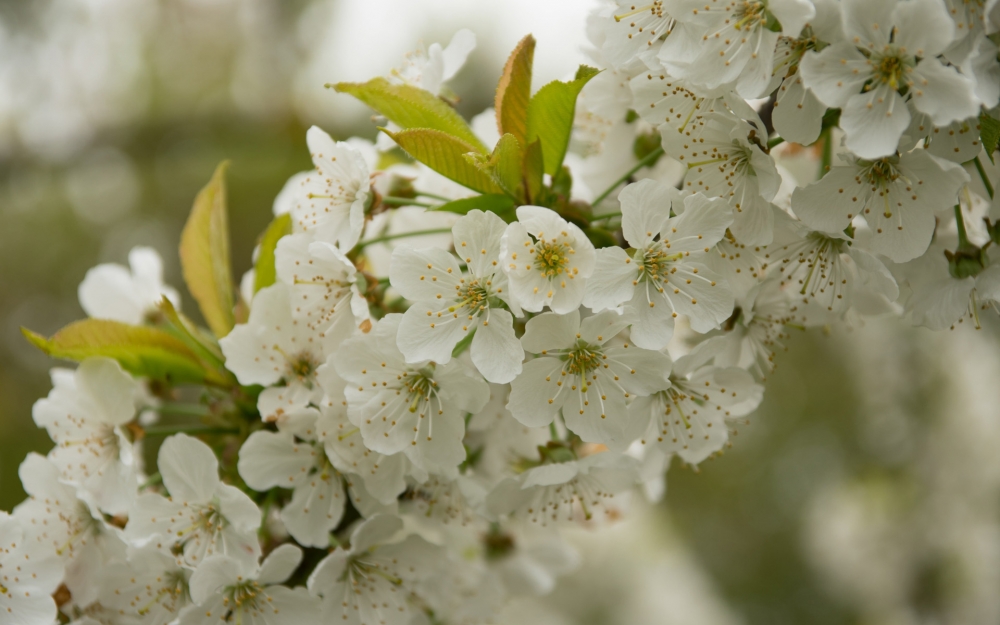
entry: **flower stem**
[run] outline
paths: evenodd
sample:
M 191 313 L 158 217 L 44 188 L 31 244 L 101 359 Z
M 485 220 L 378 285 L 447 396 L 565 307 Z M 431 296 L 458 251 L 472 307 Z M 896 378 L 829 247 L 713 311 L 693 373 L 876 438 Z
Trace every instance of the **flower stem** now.
M 451 233 L 451 228 L 435 228 L 431 229 L 420 230 L 381 236 L 361 242 L 357 247 L 360 249 L 370 245 L 397 239 L 409 237 L 437 234 Z
M 780 136 L 777 136 L 767 141 L 767 146 L 769 150 L 785 142 L 784 138 Z
M 161 414 L 168 414 L 182 416 L 192 416 L 201 417 L 208 416 L 212 414 L 209 407 L 201 404 L 191 404 L 181 403 L 165 402 L 157 406 L 153 405 L 144 407 L 140 412 L 147 410 L 154 411 Z
M 661 146 L 652 151 L 642 159 L 633 167 L 622 176 L 614 182 L 591 202 L 591 206 L 597 206 L 621 184 L 627 182 L 631 176 L 641 169 L 655 162 L 665 152 Z
M 449 202 L 453 200 L 453 198 L 449 198 L 439 195 L 427 192 L 417 191 L 416 194 L 422 197 L 426 197 L 439 200 L 445 202 Z
M 179 425 L 175 426 L 153 426 L 143 429 L 146 436 L 167 436 L 179 433 L 202 434 L 239 434 L 241 429 L 233 427 L 225 427 L 194 425 Z
M 978 154 L 973 160 L 976 168 L 991 200 L 994 198 L 994 188 L 989 180 Z
M 142 491 L 152 486 L 162 483 L 162 478 L 161 473 L 157 472 L 148 477 L 148 479 L 139 486 L 139 490 Z
M 432 203 L 422 202 L 415 199 L 392 196 L 381 196 L 381 203 L 384 204 L 396 206 L 419 206 L 429 208 L 434 208 L 438 205 Z
M 591 222 L 616 217 L 621 215 L 621 211 L 612 211 L 614 212 L 605 213 L 591 217 Z
M 833 155 L 832 126 L 823 130 L 822 137 L 823 142 L 820 171 L 820 176 L 821 178 L 829 172 L 832 165 Z
M 962 250 L 970 245 L 968 238 L 963 216 L 960 204 L 955 204 L 954 209 L 959 240 L 958 250 Z

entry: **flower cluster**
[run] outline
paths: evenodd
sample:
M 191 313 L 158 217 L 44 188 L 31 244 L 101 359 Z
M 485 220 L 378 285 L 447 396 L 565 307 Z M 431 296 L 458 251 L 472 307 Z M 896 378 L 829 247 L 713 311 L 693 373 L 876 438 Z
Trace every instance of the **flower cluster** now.
M 997 240 L 988 167 L 1000 137 L 999 20 L 980 3 L 930 0 L 663 0 L 640 6 L 618 1 L 590 17 L 593 66 L 530 93 L 534 39 L 522 39 L 504 68 L 493 108 L 467 123 L 453 108 L 456 95 L 446 86 L 476 43 L 469 31 L 415 52 L 386 78 L 334 86 L 375 108 L 387 121 L 378 143 L 335 140 L 315 126 L 305 136 L 315 169 L 293 176 L 274 202 L 275 219 L 260 238 L 252 268 L 237 285 L 229 266 L 224 166 L 198 196 L 179 246 L 185 279 L 207 329 L 182 314 L 179 292 L 163 283 L 160 257 L 147 247 L 132 250 L 129 267 L 105 264 L 88 272 L 79 292 L 89 317 L 48 338 L 24 332 L 44 352 L 81 363 L 75 370 L 53 369 L 53 389 L 32 414 L 57 445 L 47 456 L 29 455 L 20 474 L 30 498 L 0 521 L 0 620 L 26 624 L 320 624 L 492 623 L 512 596 L 548 593 L 579 558 L 558 533 L 566 524 L 600 525 L 624 513 L 630 496 L 660 497 L 671 458 L 697 465 L 727 446 L 732 428 L 758 407 L 777 352 L 797 329 L 857 325 L 868 315 L 896 315 L 933 328 L 953 327 L 1000 300 L 1000 269 L 987 250 Z

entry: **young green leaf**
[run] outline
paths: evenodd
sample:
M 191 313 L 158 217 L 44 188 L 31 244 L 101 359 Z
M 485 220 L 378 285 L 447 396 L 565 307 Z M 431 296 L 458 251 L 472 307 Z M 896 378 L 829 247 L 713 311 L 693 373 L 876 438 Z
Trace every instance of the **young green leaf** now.
M 506 63 L 495 93 L 495 107 L 497 123 L 500 134 L 512 134 L 521 145 L 526 145 L 526 128 L 527 112 L 531 88 L 533 57 L 535 46 L 535 39 L 529 34 L 520 41 L 512 52 Z
M 542 205 L 539 203 L 543 194 L 544 171 L 543 156 L 541 143 L 538 139 L 528 145 L 523 158 L 522 167 L 522 175 L 525 183 L 526 203 Z
M 558 172 L 567 151 L 573 124 L 577 97 L 587 82 L 600 71 L 587 66 L 580 66 L 574 80 L 569 82 L 554 81 L 541 88 L 531 99 L 528 106 L 526 136 L 529 143 L 537 139 L 541 141 L 544 168 L 544 172 L 554 176 Z
M 521 171 L 523 156 L 522 151 L 517 139 L 510 133 L 503 135 L 498 142 L 492 154 L 488 156 L 467 154 L 466 158 L 478 168 L 489 176 L 511 197 L 519 200 L 523 199 L 523 184 Z
M 380 129 L 388 135 L 409 154 L 435 171 L 462 185 L 481 193 L 502 193 L 503 191 L 488 175 L 482 172 L 465 158 L 465 154 L 477 152 L 472 146 L 457 138 L 438 130 L 426 128 L 417 128 L 396 132 Z
M 115 321 L 96 319 L 85 319 L 68 325 L 48 339 L 22 327 L 22 332 L 29 341 L 50 356 L 79 362 L 89 357 L 100 356 L 109 357 L 118 361 L 124 369 L 135 375 L 178 383 L 226 382 L 219 373 L 205 367 L 197 355 L 180 340 L 157 328 L 130 325 Z
M 234 327 L 233 305 L 233 284 L 230 261 L 226 192 L 224 177 L 229 162 L 223 162 L 217 168 L 211 180 L 198 194 L 187 222 L 182 232 L 179 251 L 184 278 L 191 293 L 197 301 L 207 324 L 217 337 L 224 337 Z
M 515 200 L 506 194 L 486 194 L 478 196 L 451 201 L 434 208 L 433 211 L 450 212 L 463 215 L 474 209 L 493 212 L 502 217 L 507 214 L 513 214 L 512 210 L 515 205 Z
M 390 83 L 385 78 L 377 77 L 365 83 L 338 83 L 332 86 L 339 92 L 350 94 L 367 104 L 391 121 L 405 129 L 419 128 L 436 130 L 459 140 L 470 147 L 470 151 L 486 154 L 488 150 L 476 136 L 466 122 L 452 107 L 430 92 L 408 85 L 398 85 Z
M 216 340 L 206 331 L 198 327 L 189 319 L 177 310 L 168 298 L 163 298 L 158 305 L 158 309 L 165 319 L 164 329 L 185 344 L 205 362 L 214 365 L 225 377 L 232 377 L 224 368 L 225 358 Z
M 1000 141 L 1000 121 L 999 121 L 984 111 L 979 118 L 980 128 L 981 143 L 985 151 L 991 162 L 994 162 L 994 153 Z
M 279 240 L 284 236 L 291 233 L 292 225 L 290 214 L 286 213 L 276 217 L 268 226 L 261 237 L 258 256 L 255 267 L 254 293 L 276 282 L 275 256 L 275 250 Z

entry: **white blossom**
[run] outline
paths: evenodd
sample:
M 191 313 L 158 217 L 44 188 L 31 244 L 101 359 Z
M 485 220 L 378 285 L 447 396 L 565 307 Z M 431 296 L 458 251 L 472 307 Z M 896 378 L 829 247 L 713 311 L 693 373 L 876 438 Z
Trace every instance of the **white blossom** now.
M 394 251 L 390 273 L 391 284 L 400 294 L 413 302 L 400 321 L 397 343 L 407 362 L 432 361 L 438 364 L 448 363 L 457 344 L 474 332 L 470 348 L 472 361 L 487 380 L 499 383 L 510 382 L 520 371 L 524 354 L 514 332 L 512 315 L 503 305 L 520 314 L 520 310 L 510 297 L 507 277 L 500 268 L 500 247 L 506 224 L 493 213 L 473 210 L 459 220 L 453 228 L 455 250 L 467 266 L 464 272 L 452 254 L 437 248 L 415 249 L 400 246 Z
M 746 415 L 758 406 L 764 390 L 746 370 L 735 367 L 698 366 L 698 357 L 687 357 L 678 361 L 670 377 L 670 388 L 655 394 L 637 399 L 628 409 L 631 418 L 630 433 L 638 435 L 643 445 L 654 446 L 667 454 L 676 454 L 688 463 L 697 464 L 722 447 L 728 439 L 727 419 Z
M 873 255 L 853 244 L 845 234 L 812 231 L 799 222 L 794 222 L 786 217 L 788 234 L 768 248 L 768 252 L 780 283 L 798 304 L 793 310 L 804 323 L 807 319 L 805 313 L 812 307 L 824 314 L 842 315 L 850 305 L 854 291 L 866 286 L 892 300 L 898 296 L 898 286 L 884 264 Z
M 205 560 L 191 576 L 191 597 L 195 604 L 182 614 L 178 625 L 210 625 L 227 623 L 265 625 L 305 625 L 318 622 L 319 602 L 302 587 L 292 588 L 282 585 L 294 572 L 302 560 L 302 550 L 293 544 L 284 544 L 272 551 L 259 567 L 222 555 L 213 556 Z
M 625 187 L 619 196 L 622 207 L 622 227 L 625 238 L 634 251 L 631 257 L 620 247 L 598 249 L 596 266 L 584 300 L 585 305 L 596 311 L 615 308 L 623 304 L 632 328 L 631 337 L 635 344 L 646 349 L 662 349 L 670 341 L 675 318 L 680 314 L 686 316 L 696 331 L 705 332 L 715 328 L 732 313 L 733 297 L 723 279 L 706 266 L 711 250 L 723 237 L 732 221 L 732 211 L 723 200 L 697 194 L 684 197 L 674 188 L 652 180 L 644 180 Z M 671 208 L 679 215 L 670 218 Z
M 101 574 L 101 586 L 100 601 L 107 609 L 142 625 L 166 625 L 174 621 L 185 607 L 191 603 L 189 585 L 190 571 L 177 564 L 174 558 L 150 546 L 131 551 L 127 561 L 114 564 Z
M 281 518 L 290 535 L 300 544 L 305 546 L 326 547 L 329 543 L 329 534 L 341 520 L 345 503 L 345 493 L 340 473 L 334 468 L 324 452 L 323 445 L 314 437 L 305 440 L 299 439 L 290 432 L 257 431 L 250 435 L 241 447 L 237 466 L 241 476 L 251 488 L 262 492 L 275 487 L 292 489 L 292 499 L 282 508 Z
M 37 543 L 26 538 L 24 529 L 15 517 L 0 510 L 0 620 L 11 625 L 49 625 L 56 620 L 56 605 L 51 595 L 60 581 L 62 570 L 59 561 L 50 555 Z
M 336 469 L 345 474 L 355 475 L 362 480 L 365 490 L 384 505 L 394 504 L 406 487 L 405 477 L 412 465 L 404 454 L 385 455 L 368 449 L 363 442 L 360 428 L 349 420 L 346 393 L 346 382 L 336 372 L 332 364 L 327 363 L 316 372 L 325 394 L 316 423 L 316 433 L 324 445 L 327 457 Z
M 139 384 L 113 360 L 106 358 L 88 358 L 73 372 L 57 369 L 52 372 L 53 389 L 47 398 L 37 401 L 33 409 L 34 421 L 41 427 L 45 427 L 57 446 L 50 454 L 51 461 L 60 469 L 62 478 L 83 488 L 91 494 L 100 508 L 112 514 L 126 512 L 138 484 L 136 460 L 133 453 L 132 444 L 122 427 L 135 417 L 135 400 L 139 390 Z
M 602 20 L 604 27 L 604 40 L 600 51 L 613 67 L 621 68 L 637 58 L 647 63 L 652 63 L 662 43 L 662 38 L 670 32 L 673 18 L 667 11 L 662 0 L 655 0 L 646 4 L 637 4 L 629 0 L 616 0 L 613 13 Z
M 722 367 L 738 367 L 746 369 L 762 380 L 774 369 L 776 350 L 783 347 L 781 340 L 787 339 L 786 325 L 794 324 L 795 320 L 790 295 L 782 289 L 778 280 L 768 280 L 753 288 L 741 301 L 732 321 L 722 334 L 708 338 L 696 347 L 696 351 L 710 356 L 715 365 Z
M 109 319 L 138 326 L 156 316 L 160 302 L 165 297 L 178 309 L 180 305 L 180 297 L 177 291 L 163 282 L 163 270 L 162 261 L 155 249 L 148 247 L 134 247 L 129 253 L 129 268 L 113 263 L 99 265 L 90 269 L 78 289 L 78 295 L 81 306 L 91 318 Z
M 447 46 L 443 48 L 439 43 L 433 43 L 426 48 L 422 45 L 414 51 L 406 54 L 403 65 L 391 72 L 390 78 L 395 81 L 423 89 L 437 95 L 446 91 L 445 83 L 452 79 L 464 65 L 468 56 L 476 47 L 476 35 L 468 29 L 461 29 L 455 33 Z
M 264 421 L 282 422 L 301 416 L 315 416 L 315 409 L 309 405 L 322 399 L 322 390 L 316 381 L 316 370 L 326 360 L 328 351 L 333 349 L 343 337 L 316 331 L 306 319 L 299 320 L 293 316 L 290 287 L 282 283 L 276 283 L 258 292 L 255 297 L 248 322 L 237 326 L 219 342 L 226 359 L 226 367 L 236 375 L 242 385 L 259 384 L 272 387 L 264 390 L 259 396 L 258 407 Z M 336 329 L 345 332 L 349 330 L 341 323 Z
M 979 106 L 971 80 L 937 58 L 954 39 L 955 26 L 940 0 L 848 0 L 841 3 L 846 41 L 833 44 L 818 52 L 813 51 L 806 54 L 800 65 L 803 82 L 824 105 L 842 109 L 840 126 L 846 134 L 845 146 L 861 158 L 874 159 L 891 155 L 895 152 L 901 135 L 910 122 L 909 102 L 919 111 L 930 116 L 934 124 L 941 126 L 976 115 Z
M 746 244 L 765 245 L 771 242 L 773 224 L 771 204 L 782 182 L 772 158 L 761 149 L 758 131 L 745 122 L 729 114 L 715 112 L 706 114 L 694 120 L 679 132 L 667 131 L 662 134 L 666 152 L 688 167 L 684 182 L 684 189 L 711 197 L 722 197 L 734 208 L 734 214 L 731 229 L 734 235 Z
M 518 221 L 509 225 L 501 238 L 500 251 L 500 263 L 508 278 L 514 304 L 529 312 L 539 312 L 546 306 L 556 313 L 567 313 L 579 307 L 584 295 L 586 281 L 594 269 L 594 246 L 578 226 L 569 223 L 551 209 L 535 206 L 520 206 L 517 210 Z
M 418 536 L 410 536 L 400 542 L 389 543 L 404 527 L 398 516 L 377 515 L 357 526 L 351 535 L 349 548 L 337 548 L 318 564 L 309 578 L 308 586 L 311 593 L 322 598 L 322 621 L 356 625 L 380 624 L 389 625 L 407 625 L 416 612 L 413 607 L 413 590 L 422 579 L 432 574 L 441 554 L 436 548 Z
M 591 520 L 599 510 L 608 515 L 614 508 L 610 505 L 614 497 L 630 488 L 637 478 L 636 465 L 633 458 L 611 452 L 598 453 L 578 460 L 570 449 L 563 450 L 569 457 L 530 468 L 518 476 L 505 479 L 497 485 L 487 498 L 487 508 L 491 513 L 513 519 L 520 519 L 543 526 L 567 522 Z
M 32 453 L 21 464 L 18 474 L 29 498 L 15 508 L 14 515 L 25 529 L 25 538 L 36 544 L 37 548 L 58 558 L 61 565 L 59 576 L 71 593 L 75 604 L 85 605 L 97 598 L 99 591 L 99 579 L 94 573 L 107 563 L 124 557 L 125 547 L 119 529 L 108 524 L 91 500 L 79 498 L 73 487 L 60 480 L 60 472 L 54 464 L 40 455 Z
M 671 5 L 671 10 L 678 22 L 660 49 L 658 59 L 672 75 L 689 80 L 707 89 L 729 86 L 746 99 L 765 95 L 771 82 L 774 53 L 779 34 L 770 26 L 778 19 L 786 36 L 797 36 L 806 22 L 816 14 L 812 3 L 805 0 L 758 1 L 726 0 L 675 0 Z
M 990 309 L 997 310 L 1000 305 L 1000 265 L 990 264 L 977 272 L 953 273 L 943 254 L 938 249 L 932 248 L 937 254 L 926 256 L 898 268 L 907 275 L 906 283 L 912 292 L 904 308 L 915 324 L 938 330 L 953 328 L 968 319 L 977 328 L 981 327 L 980 312 Z
M 315 336 L 322 337 L 326 349 L 332 349 L 360 327 L 368 327 L 371 323 L 367 303 L 357 287 L 357 272 L 352 262 L 335 246 L 326 242 L 316 240 L 308 234 L 292 234 L 279 240 L 275 253 L 275 267 L 278 279 L 288 285 L 293 318 L 306 324 Z
M 178 561 L 192 568 L 198 566 L 210 556 L 224 555 L 246 564 L 255 564 L 260 555 L 260 547 L 256 533 L 261 521 L 260 511 L 251 499 L 236 487 L 220 482 L 218 471 L 218 462 L 213 451 L 205 444 L 185 434 L 178 434 L 167 438 L 159 450 L 158 467 L 170 498 L 154 493 L 140 494 L 131 510 L 125 532 L 128 539 L 138 545 L 156 544 L 167 550 L 179 548 Z
M 296 231 L 314 233 L 319 240 L 337 244 L 342 250 L 347 251 L 357 243 L 364 225 L 364 213 L 372 198 L 368 167 L 359 151 L 345 142 L 336 142 L 326 133 L 314 125 L 307 133 L 307 140 L 315 169 L 304 176 L 297 175 L 298 188 L 290 209 Z
M 476 477 L 492 485 L 503 478 L 511 476 L 519 469 L 521 461 L 534 455 L 540 445 L 544 446 L 550 438 L 549 429 L 544 427 L 529 427 L 514 418 L 506 406 L 509 399 L 510 385 L 492 385 L 490 401 L 478 412 L 472 415 L 468 422 L 465 443 L 474 457 L 474 462 L 470 463 Z
M 809 186 L 796 189 L 792 197 L 793 210 L 800 219 L 815 230 L 836 233 L 848 227 L 856 217 L 863 217 L 872 231 L 871 251 L 884 255 L 896 262 L 905 262 L 918 256 L 926 250 L 934 233 L 936 212 L 949 209 L 956 204 L 959 189 L 970 178 L 959 165 L 933 158 L 927 151 L 916 150 L 904 154 L 871 161 L 849 158 L 844 166 L 832 168 L 823 178 Z
M 527 362 L 521 375 L 511 383 L 511 392 L 507 407 L 516 419 L 527 426 L 537 427 L 549 424 L 561 410 L 567 427 L 586 441 L 606 444 L 621 442 L 626 424 L 625 404 L 636 396 L 648 395 L 666 387 L 666 377 L 670 366 L 669 357 L 658 352 L 639 348 L 615 338 L 628 326 L 627 318 L 613 311 L 606 311 L 581 320 L 579 310 L 568 314 L 545 313 L 529 320 L 522 341 L 526 351 L 540 356 Z
M 427 471 L 453 476 L 465 455 L 462 439 L 464 434 L 464 413 L 477 411 L 488 401 L 489 393 L 485 382 L 471 373 L 463 363 L 456 361 L 441 365 L 428 362 L 406 363 L 397 346 L 397 337 L 402 315 L 391 314 L 383 318 L 370 333 L 346 340 L 334 362 L 337 373 L 349 383 L 346 389 L 349 418 L 360 428 L 364 445 L 374 451 L 388 455 L 404 452 L 415 465 Z

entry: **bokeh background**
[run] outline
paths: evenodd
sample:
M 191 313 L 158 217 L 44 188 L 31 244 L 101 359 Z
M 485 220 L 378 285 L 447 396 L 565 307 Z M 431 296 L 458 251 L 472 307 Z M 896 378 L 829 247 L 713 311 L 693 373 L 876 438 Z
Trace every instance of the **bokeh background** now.
M 369 110 L 322 85 L 386 74 L 419 41 L 446 43 L 458 28 L 472 28 L 480 44 L 451 86 L 461 97 L 459 108 L 468 118 L 489 106 L 507 52 L 528 31 L 538 38 L 535 85 L 569 74 L 584 57 L 586 14 L 598 0 L 27 0 L 0 2 L 0 509 L 9 510 L 24 497 L 15 471 L 28 450 L 47 451 L 51 442 L 31 421 L 31 404 L 49 391 L 49 360 L 22 340 L 21 325 L 47 335 L 83 315 L 75 291 L 90 265 L 125 261 L 128 250 L 139 243 L 156 247 L 165 260 L 168 283 L 182 286 L 175 245 L 193 198 L 221 159 L 232 159 L 229 179 L 234 269 L 247 270 L 255 238 L 269 220 L 272 200 L 288 176 L 309 166 L 304 130 L 316 123 L 338 138 L 375 136 Z M 935 334 L 890 320 L 870 320 L 848 329 L 795 331 L 768 382 L 764 404 L 736 434 L 732 449 L 694 470 L 675 464 L 668 475 L 666 498 L 654 507 L 635 500 L 627 519 L 602 532 L 577 531 L 571 537 L 584 553 L 585 564 L 549 597 L 513 606 L 506 622 L 595 625 L 722 624 L 994 624 L 1000 622 L 1000 354 L 997 323 Z

